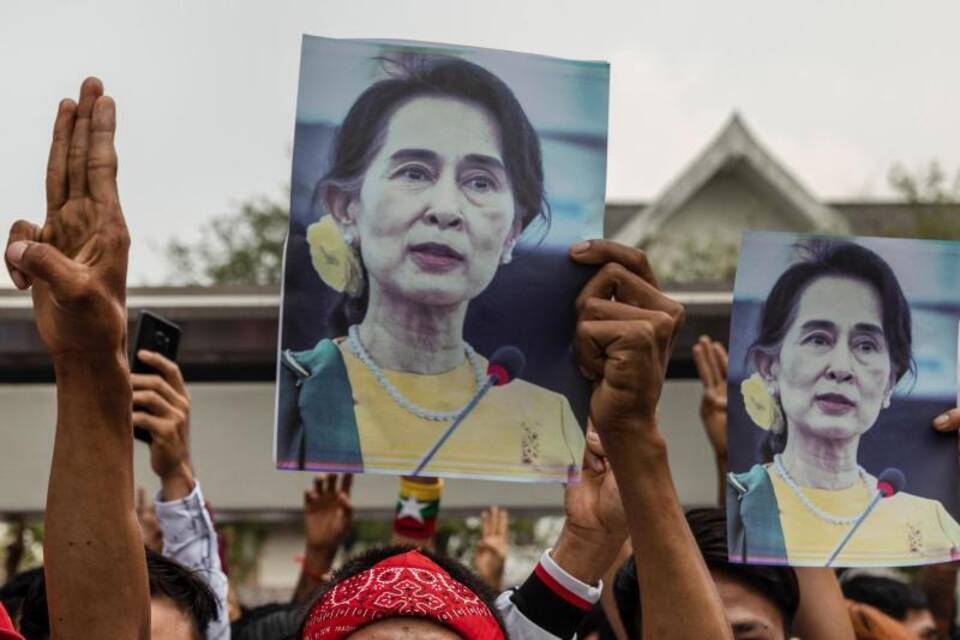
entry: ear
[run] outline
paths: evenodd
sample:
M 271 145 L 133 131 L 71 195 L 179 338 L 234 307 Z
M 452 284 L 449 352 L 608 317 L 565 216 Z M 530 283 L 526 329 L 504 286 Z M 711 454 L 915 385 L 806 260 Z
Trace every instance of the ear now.
M 757 370 L 767 386 L 773 388 L 775 393 L 779 392 L 779 385 L 778 380 L 780 369 L 779 357 L 770 354 L 761 350 L 755 350 L 753 357 L 755 366 Z
M 323 197 L 325 208 L 342 227 L 355 225 L 355 221 L 357 205 L 355 198 L 348 192 L 336 187 L 328 187 L 324 190 Z
M 522 225 L 519 214 L 515 219 L 507 236 L 504 242 L 503 249 L 503 255 L 510 255 L 515 247 L 522 232 Z

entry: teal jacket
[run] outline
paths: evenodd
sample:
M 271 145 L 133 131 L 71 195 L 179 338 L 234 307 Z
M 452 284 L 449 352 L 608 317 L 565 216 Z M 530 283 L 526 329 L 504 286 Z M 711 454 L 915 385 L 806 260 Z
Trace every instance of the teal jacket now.
M 727 480 L 726 501 L 729 557 L 732 562 L 744 562 L 768 564 L 787 564 L 787 556 L 777 501 L 773 486 L 764 466 L 757 464 L 745 473 L 728 473 Z
M 286 469 L 319 469 L 361 473 L 363 469 L 359 435 L 355 414 L 352 389 L 341 353 L 335 343 L 328 339 L 323 339 L 313 349 L 296 352 L 285 350 L 281 353 L 278 375 L 278 409 L 276 439 L 276 467 Z

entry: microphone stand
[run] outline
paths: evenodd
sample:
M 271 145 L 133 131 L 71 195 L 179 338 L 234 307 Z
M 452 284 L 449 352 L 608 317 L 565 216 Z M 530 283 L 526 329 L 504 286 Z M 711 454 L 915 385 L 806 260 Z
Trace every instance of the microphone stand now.
M 457 417 L 437 439 L 421 460 L 411 475 L 417 477 L 434 456 L 440 448 L 476 406 L 482 398 L 496 383 L 498 378 L 492 374 L 463 409 Z
M 844 537 L 834 549 L 824 566 L 830 568 L 839 554 L 868 516 L 880 501 L 886 495 L 882 490 L 878 490 L 862 514 L 858 518 Z

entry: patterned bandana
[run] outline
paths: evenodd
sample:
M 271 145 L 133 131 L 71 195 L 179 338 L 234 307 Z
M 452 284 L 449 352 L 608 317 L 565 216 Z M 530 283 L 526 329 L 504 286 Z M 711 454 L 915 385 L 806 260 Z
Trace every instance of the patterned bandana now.
M 434 621 L 458 633 L 466 640 L 506 640 L 504 635 L 492 613 L 479 597 L 419 551 L 413 550 L 384 559 L 369 569 L 340 582 L 324 595 L 310 610 L 303 635 L 303 640 L 339 640 L 348 637 L 361 627 L 379 620 L 398 617 L 419 617 Z

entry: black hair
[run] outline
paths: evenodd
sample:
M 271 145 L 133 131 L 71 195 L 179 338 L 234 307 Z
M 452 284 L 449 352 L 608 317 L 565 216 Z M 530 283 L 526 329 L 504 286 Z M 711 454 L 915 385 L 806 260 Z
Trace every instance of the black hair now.
M 897 620 L 904 621 L 909 611 L 929 609 L 929 603 L 924 593 L 917 588 L 889 577 L 865 575 L 860 575 L 841 581 L 842 590 L 845 598 L 872 606 Z
M 686 519 L 705 563 L 712 570 L 721 571 L 733 579 L 750 586 L 776 605 L 781 614 L 785 633 L 788 637 L 799 603 L 799 587 L 794 569 L 786 566 L 769 566 L 729 563 L 726 522 L 723 511 L 717 508 L 690 509 L 686 514 Z M 613 592 L 619 613 L 630 640 L 639 640 L 641 636 L 641 614 L 640 595 L 635 562 L 632 556 L 622 564 L 614 579 Z
M 169 558 L 145 548 L 150 594 L 151 598 L 169 598 L 177 609 L 189 617 L 192 623 L 193 636 L 196 640 L 205 639 L 208 625 L 219 618 L 219 606 L 216 596 L 203 579 L 194 571 Z M 26 640 L 48 640 L 50 633 L 44 572 L 40 568 L 22 604 L 20 622 L 20 632 Z
M 437 554 L 426 549 L 403 545 L 393 545 L 368 550 L 346 561 L 342 567 L 333 573 L 331 579 L 318 589 L 310 608 L 317 603 L 340 582 L 369 569 L 386 559 L 415 549 L 431 560 L 458 582 L 477 595 L 493 616 L 505 637 L 509 637 L 505 625 L 496 606 L 497 594 L 478 576 L 462 563 L 450 557 Z M 303 637 L 304 628 L 309 618 L 303 620 L 299 637 Z
M 480 106 L 488 111 L 499 126 L 504 165 L 518 211 L 521 230 L 525 229 L 536 219 L 542 220 L 545 229 L 549 228 L 551 217 L 550 207 L 545 195 L 543 161 L 539 137 L 511 89 L 497 76 L 476 64 L 457 58 L 442 55 L 418 53 L 395 59 L 380 59 L 388 76 L 367 88 L 356 100 L 336 132 L 328 170 L 317 182 L 314 192 L 314 204 L 325 205 L 327 192 L 331 189 L 357 193 L 364 174 L 381 146 L 389 120 L 398 108 L 413 99 L 426 96 L 457 98 Z M 368 287 L 364 287 L 363 292 L 357 300 L 346 297 L 335 315 L 337 324 L 349 325 L 361 319 L 366 311 Z
M 19 617 L 21 606 L 23 601 L 37 577 L 42 571 L 39 567 L 19 572 L 8 579 L 0 588 L 0 601 L 12 619 L 15 620 Z
M 847 240 L 816 238 L 795 245 L 799 260 L 782 273 L 775 283 L 764 303 L 760 314 L 756 338 L 747 351 L 747 359 L 755 357 L 758 352 L 777 353 L 796 315 L 799 300 L 806 288 L 817 279 L 828 276 L 843 276 L 858 279 L 873 287 L 878 294 L 881 302 L 884 336 L 888 346 L 894 380 L 899 382 L 906 373 L 916 371 L 912 355 L 912 323 L 910 307 L 893 270 L 885 260 L 871 250 Z M 787 429 L 786 424 L 780 433 L 769 432 L 762 446 L 761 456 L 768 462 L 785 448 L 787 437 Z
M 602 603 L 597 602 L 584 617 L 577 629 L 575 638 L 586 638 L 591 634 L 596 633 L 599 640 L 618 640 L 604 610 Z

